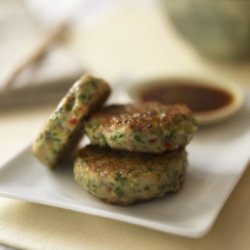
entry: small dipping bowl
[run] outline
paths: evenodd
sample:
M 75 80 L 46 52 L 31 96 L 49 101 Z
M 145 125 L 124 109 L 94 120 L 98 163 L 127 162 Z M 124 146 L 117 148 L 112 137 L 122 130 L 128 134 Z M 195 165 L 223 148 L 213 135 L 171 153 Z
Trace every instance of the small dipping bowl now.
M 140 101 L 158 101 L 165 104 L 186 104 L 197 118 L 200 125 L 207 125 L 218 122 L 235 114 L 242 106 L 244 98 L 243 92 L 240 86 L 232 82 L 218 78 L 214 78 L 201 76 L 170 76 L 168 77 L 164 77 L 148 79 L 143 81 L 134 82 L 130 86 L 128 90 L 129 95 L 134 99 Z

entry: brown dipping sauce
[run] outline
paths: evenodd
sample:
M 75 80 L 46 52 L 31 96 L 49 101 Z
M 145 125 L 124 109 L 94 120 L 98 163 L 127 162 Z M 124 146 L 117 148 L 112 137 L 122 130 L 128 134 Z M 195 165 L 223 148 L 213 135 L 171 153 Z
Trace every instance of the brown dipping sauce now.
M 189 83 L 183 83 L 183 81 L 170 81 L 172 82 L 162 80 L 154 82 L 149 87 L 145 87 L 139 94 L 139 98 L 143 101 L 158 101 L 165 104 L 174 104 L 178 103 L 187 105 L 193 112 L 198 113 L 206 112 L 216 110 L 224 107 L 228 105 L 233 102 L 233 96 L 228 92 L 215 87 L 209 86 L 209 84 L 200 84 L 197 82 L 193 81 Z

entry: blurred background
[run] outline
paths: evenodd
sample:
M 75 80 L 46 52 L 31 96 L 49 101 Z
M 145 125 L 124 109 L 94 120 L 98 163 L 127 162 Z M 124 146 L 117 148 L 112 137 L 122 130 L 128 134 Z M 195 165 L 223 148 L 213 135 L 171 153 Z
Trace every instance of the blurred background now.
M 193 0 L 174 1 L 168 0 L 77 0 L 68 1 L 58 0 L 52 2 L 47 0 L 0 0 L 0 84 L 1 92 L 0 105 L 8 105 L 14 101 L 22 102 L 28 100 L 37 101 L 59 98 L 73 81 L 86 71 L 99 75 L 109 80 L 113 84 L 118 83 L 120 79 L 164 75 L 169 73 L 193 71 L 212 70 L 218 71 L 244 83 L 249 80 L 250 30 L 250 1 L 213 1 L 205 0 L 201 1 Z M 39 88 L 39 95 L 35 94 Z M 67 27 L 62 28 L 63 23 Z

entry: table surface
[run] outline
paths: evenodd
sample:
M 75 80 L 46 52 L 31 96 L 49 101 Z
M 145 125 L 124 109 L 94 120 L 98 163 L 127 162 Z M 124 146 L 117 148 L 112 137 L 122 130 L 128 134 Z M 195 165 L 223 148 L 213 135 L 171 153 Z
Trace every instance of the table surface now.
M 242 84 L 248 85 L 250 81 L 250 65 L 246 63 L 240 66 L 229 64 L 216 63 L 202 58 L 177 35 L 169 23 L 163 20 L 155 11 L 148 9 L 143 12 L 126 8 L 120 11 L 118 20 L 117 13 L 101 24 L 76 33 L 72 39 L 71 44 L 81 56 L 83 63 L 88 62 L 88 69 L 111 80 L 116 79 L 127 74 L 148 76 L 182 71 L 189 72 L 215 71 Z M 76 213 L 32 204 L 24 206 L 21 201 L 8 200 L 1 198 L 0 200 L 5 206 L 0 205 L 0 216 L 6 224 L 0 224 L 0 239 L 8 245 L 7 239 L 13 238 L 13 244 L 18 247 L 29 248 L 32 241 L 24 238 L 31 233 L 28 228 L 37 229 L 41 241 L 35 249 L 43 249 L 45 243 L 48 238 L 48 231 L 52 233 L 46 226 L 39 222 L 37 216 L 48 215 L 47 223 L 56 223 L 54 217 L 63 218 L 66 214 L 68 217 L 67 224 L 71 229 L 71 247 L 84 236 L 76 232 L 71 228 L 74 222 L 82 231 L 86 230 L 83 220 L 93 223 L 87 232 L 92 233 L 88 239 L 88 249 L 125 249 L 132 244 L 139 249 L 144 243 L 144 249 L 152 249 L 152 245 L 159 249 L 166 249 L 166 245 L 173 249 L 230 249 L 248 250 L 250 245 L 250 168 L 248 168 L 227 202 L 213 228 L 204 238 L 194 240 L 161 233 L 120 222 L 116 222 L 106 219 L 102 219 Z M 14 108 L 0 109 L 0 165 L 9 159 L 31 141 L 35 136 L 43 123 L 55 107 L 56 102 L 41 105 L 23 106 Z M 31 213 L 32 215 L 24 217 L 25 221 L 19 219 L 21 215 L 15 211 L 15 207 L 21 207 L 24 214 Z M 97 246 L 92 234 L 96 233 L 102 245 Z M 131 43 L 131 36 L 138 39 L 144 43 Z M 53 249 L 53 245 L 51 239 L 46 243 L 49 249 Z M 53 227 L 55 235 L 59 234 L 59 227 Z M 112 58 L 112 63 L 107 63 L 107 58 Z M 120 238 L 120 244 L 117 248 L 118 241 L 114 237 Z M 65 245 L 63 249 L 70 249 L 70 245 Z M 95 228 L 99 228 L 101 232 L 96 232 Z M 20 228 L 15 223 L 23 224 Z M 103 41 L 100 49 L 100 46 L 99 40 Z M 122 49 L 125 43 L 127 49 Z M 110 229 L 105 233 L 105 227 Z M 0 250 L 6 248 L 0 246 Z M 8 217 L 8 222 L 4 218 Z

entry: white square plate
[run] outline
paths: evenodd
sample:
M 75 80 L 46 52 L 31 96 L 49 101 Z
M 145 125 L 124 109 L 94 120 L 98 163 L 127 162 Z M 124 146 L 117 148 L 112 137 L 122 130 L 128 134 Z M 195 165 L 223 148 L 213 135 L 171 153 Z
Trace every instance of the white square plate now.
M 223 205 L 238 181 L 247 166 L 250 154 L 250 98 L 248 97 L 243 109 L 231 119 L 216 125 L 201 129 L 196 135 L 193 141 L 188 147 L 190 165 L 188 171 L 187 178 L 184 187 L 179 193 L 167 196 L 150 202 L 141 203 L 128 207 L 122 207 L 107 204 L 93 197 L 75 183 L 73 176 L 71 167 L 66 165 L 54 171 L 49 170 L 40 164 L 32 155 L 29 148 L 26 149 L 6 164 L 0 168 L 0 196 L 14 198 L 57 207 L 105 217 L 139 225 L 165 232 L 191 237 L 199 237 L 203 235 L 211 228 Z

